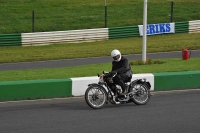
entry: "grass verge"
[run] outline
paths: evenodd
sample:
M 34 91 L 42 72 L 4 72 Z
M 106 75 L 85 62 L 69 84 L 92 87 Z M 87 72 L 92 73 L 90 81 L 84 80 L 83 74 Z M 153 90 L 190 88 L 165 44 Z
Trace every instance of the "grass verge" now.
M 111 63 L 107 63 L 105 64 L 97 64 L 80 66 L 72 67 L 58 68 L 46 69 L 42 69 L 22 70 L 2 71 L 0 71 L 0 81 L 7 81 L 26 80 L 47 79 L 70 78 L 77 77 L 81 77 L 96 76 L 98 72 L 99 73 L 102 73 L 102 71 L 110 71 L 111 69 Z M 132 65 L 132 69 L 133 73 L 137 74 L 140 73 L 152 73 L 165 72 L 186 71 L 192 71 L 199 70 L 200 62 L 200 58 L 192 58 L 188 60 L 183 60 L 180 58 L 174 58 L 172 59 L 161 59 L 162 63 L 162 64 L 139 65 Z M 131 63 L 134 60 L 130 60 Z
M 121 53 L 125 55 L 128 54 L 142 54 L 142 37 L 133 37 L 135 38 L 130 38 L 110 40 L 94 42 L 77 43 L 65 44 L 57 44 L 45 46 L 41 46 L 21 47 L 17 46 L 15 47 L 1 47 L 0 54 L 1 58 L 0 59 L 0 63 L 13 62 L 20 62 L 35 61 L 52 60 L 63 59 L 80 58 L 95 57 L 106 56 L 110 56 L 110 52 L 114 49 L 119 49 Z M 186 48 L 191 50 L 200 49 L 200 33 L 194 34 L 175 34 L 163 35 L 147 36 L 147 53 L 163 52 L 176 51 L 182 51 L 182 49 Z

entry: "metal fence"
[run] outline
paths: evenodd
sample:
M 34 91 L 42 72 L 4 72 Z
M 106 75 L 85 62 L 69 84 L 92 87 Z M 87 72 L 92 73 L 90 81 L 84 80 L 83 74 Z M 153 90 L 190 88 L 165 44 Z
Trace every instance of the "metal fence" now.
M 21 46 L 21 34 L 0 34 L 0 46 Z
M 189 33 L 200 33 L 200 20 L 195 20 L 197 21 L 189 21 Z
M 86 42 L 97 41 L 101 40 L 105 40 L 108 39 L 108 28 L 99 28 L 97 29 L 92 29 L 76 30 L 62 31 L 46 32 L 28 33 L 22 33 L 22 45 L 34 45 L 43 44 L 68 43 Z
M 125 27 L 121 27 L 101 28 L 92 29 L 74 30 L 64 31 L 44 32 L 27 33 L 15 34 L 4 34 L 0 35 L 0 46 L 18 46 L 24 45 L 22 46 L 31 45 L 42 45 L 46 44 L 65 43 L 88 42 L 95 41 L 111 39 L 123 38 L 134 37 L 139 37 L 140 35 L 138 26 L 123 26 Z M 200 33 L 200 20 L 194 20 L 196 21 L 176 22 L 175 23 L 175 33 Z

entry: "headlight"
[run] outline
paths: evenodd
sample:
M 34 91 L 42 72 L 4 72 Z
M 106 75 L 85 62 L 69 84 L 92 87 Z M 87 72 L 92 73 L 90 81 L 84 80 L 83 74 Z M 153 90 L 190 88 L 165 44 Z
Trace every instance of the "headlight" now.
M 102 83 L 104 82 L 104 78 L 103 80 L 104 76 L 105 75 L 101 75 L 99 79 L 99 82 Z

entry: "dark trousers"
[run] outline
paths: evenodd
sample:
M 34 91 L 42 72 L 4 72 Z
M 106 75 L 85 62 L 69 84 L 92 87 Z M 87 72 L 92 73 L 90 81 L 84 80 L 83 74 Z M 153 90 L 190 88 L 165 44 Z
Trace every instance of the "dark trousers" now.
M 124 92 L 126 91 L 126 87 L 125 83 L 131 80 L 132 77 L 129 77 L 125 74 L 120 74 L 116 75 L 113 79 L 114 84 L 108 84 L 108 85 L 114 93 L 116 93 L 115 84 L 120 85 L 122 89 L 123 93 Z

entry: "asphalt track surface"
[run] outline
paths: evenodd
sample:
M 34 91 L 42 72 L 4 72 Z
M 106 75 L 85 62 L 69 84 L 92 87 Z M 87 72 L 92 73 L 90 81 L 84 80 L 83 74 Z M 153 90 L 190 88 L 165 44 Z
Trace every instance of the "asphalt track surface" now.
M 198 90 L 172 91 L 168 92 L 151 92 L 154 94 L 146 105 L 139 106 L 132 103 L 120 105 L 107 104 L 104 108 L 97 110 L 90 108 L 85 102 L 83 97 L 77 97 L 71 98 L 38 100 L 28 101 L 6 102 L 0 102 L 0 132 L 3 133 L 134 133 L 200 133 L 200 89 Z
M 30 69 L 49 68 L 55 68 L 68 67 L 85 65 L 89 64 L 93 64 L 108 63 L 112 61 L 112 59 L 110 56 L 107 56 L 103 57 L 86 58 L 72 59 L 55 60 L 43 61 L 29 62 L 13 63 L 0 63 L 0 71 L 13 70 L 21 70 Z M 173 52 L 167 52 L 151 53 L 147 53 L 147 58 L 152 59 L 171 58 L 182 58 L 182 51 L 175 51 Z M 130 60 L 140 59 L 140 60 L 142 59 L 142 55 L 140 54 L 133 54 L 131 55 L 123 55 L 126 57 Z M 200 57 L 200 50 L 191 50 L 191 54 L 190 58 L 199 57 Z

